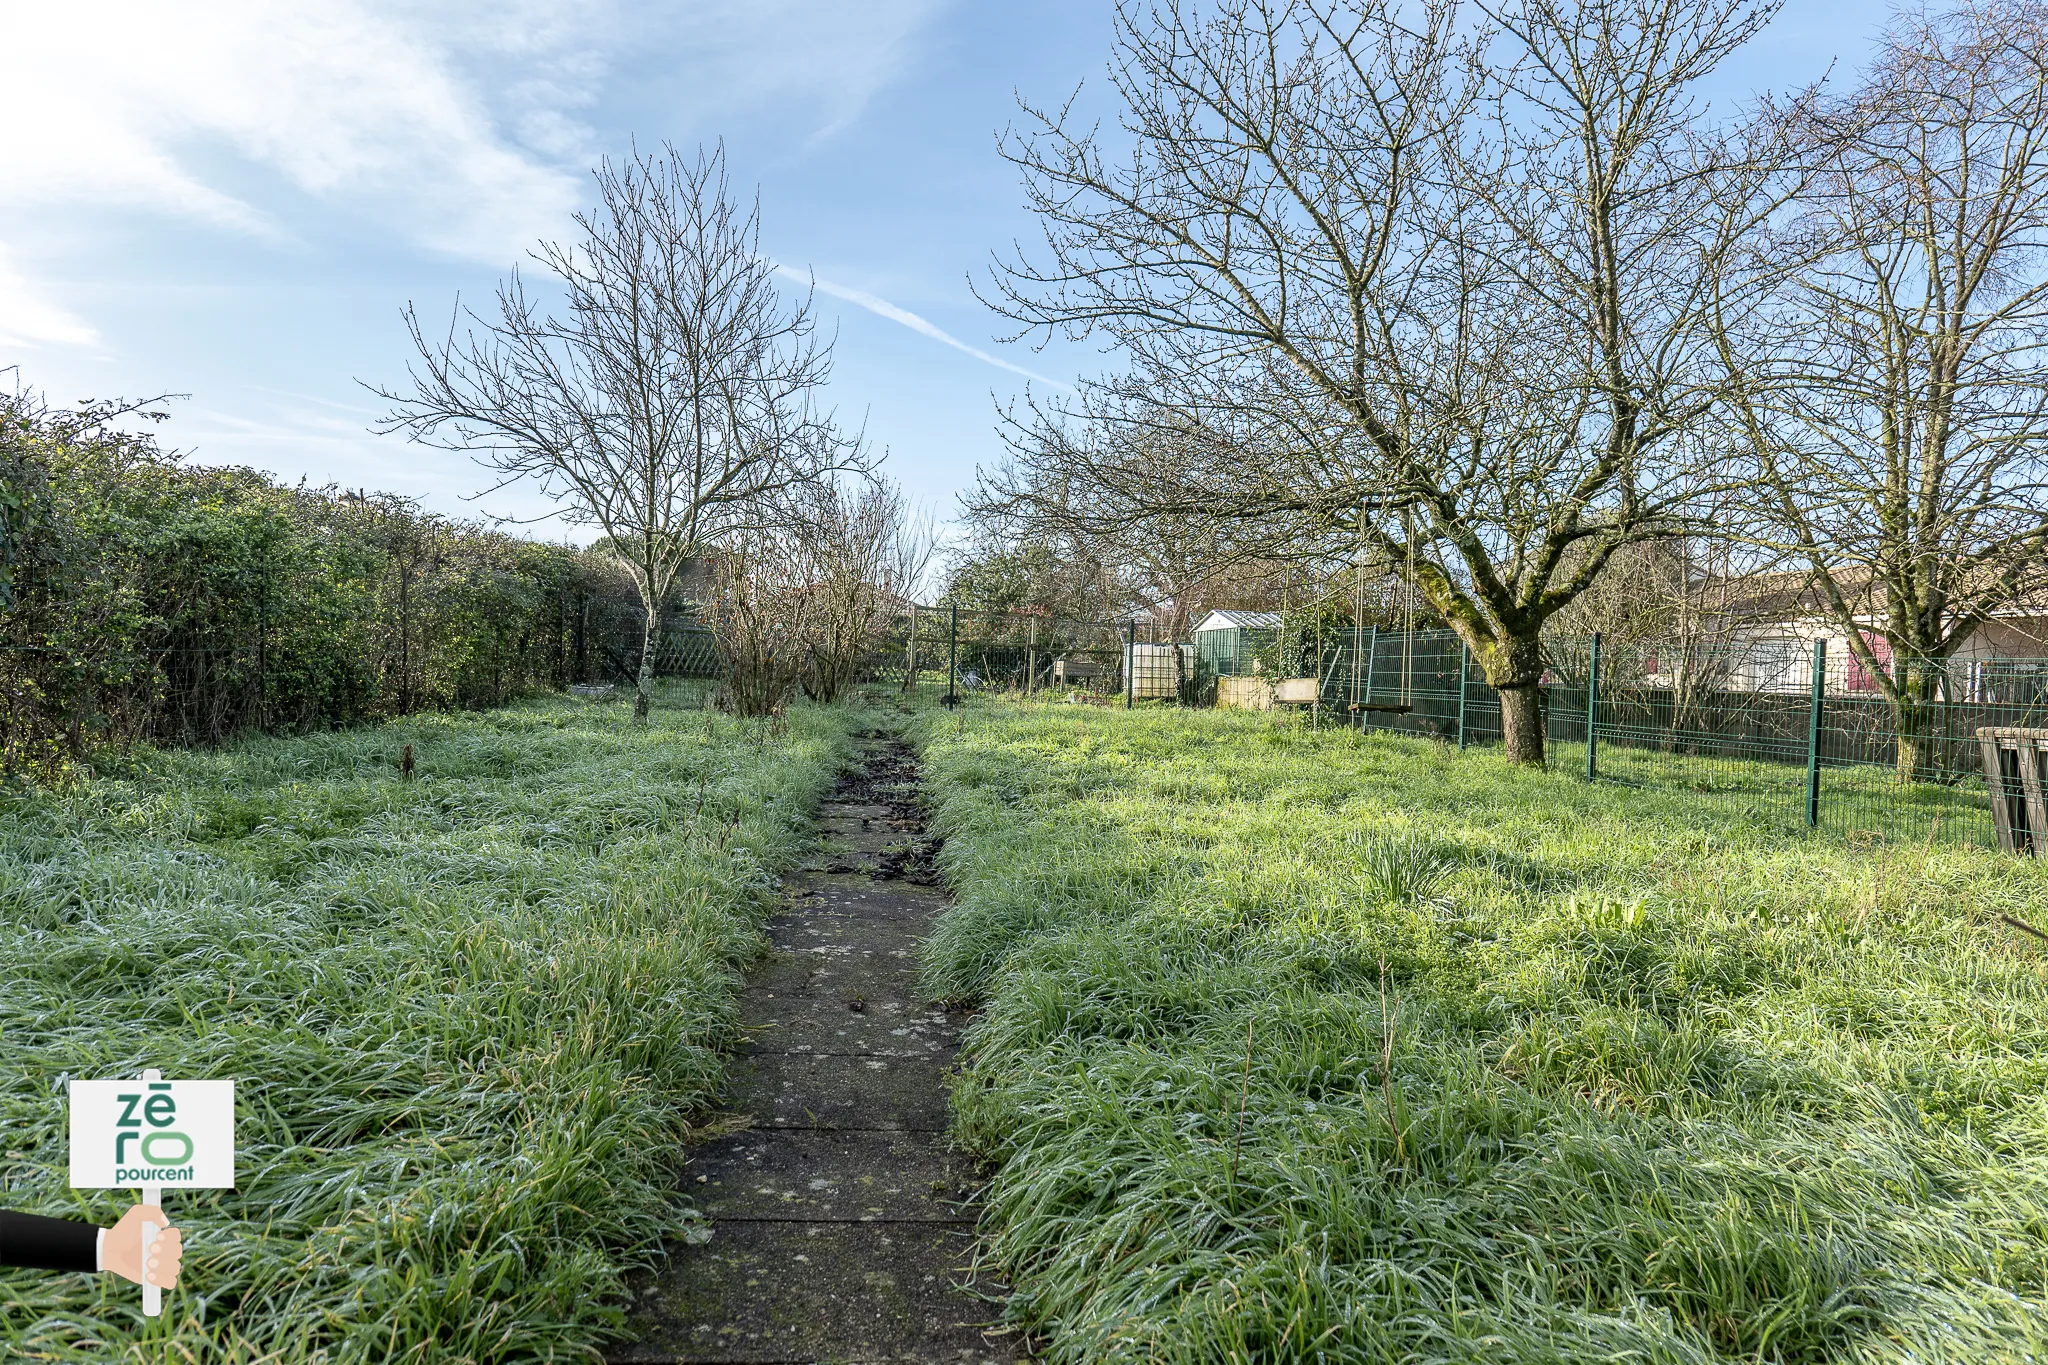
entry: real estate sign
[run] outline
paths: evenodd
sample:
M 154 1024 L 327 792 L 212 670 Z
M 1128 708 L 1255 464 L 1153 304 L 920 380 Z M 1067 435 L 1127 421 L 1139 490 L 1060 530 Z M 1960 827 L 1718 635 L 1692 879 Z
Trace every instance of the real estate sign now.
M 70 1081 L 70 1184 L 76 1188 L 138 1188 L 187 1189 L 234 1187 L 234 1082 L 230 1080 L 166 1081 L 152 1077 L 144 1079 Z

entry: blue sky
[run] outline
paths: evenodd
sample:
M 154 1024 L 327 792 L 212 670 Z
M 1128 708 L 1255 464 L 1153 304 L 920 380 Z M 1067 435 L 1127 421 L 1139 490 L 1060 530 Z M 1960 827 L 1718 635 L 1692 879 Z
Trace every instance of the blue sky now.
M 1100 78 L 1110 48 L 1108 0 L 678 0 L 660 5 L 570 0 L 267 3 L 263 0 L 0 0 L 0 280 L 0 362 L 56 400 L 185 392 L 163 434 L 195 459 L 410 494 L 447 513 L 534 516 L 544 505 L 517 489 L 466 502 L 488 479 L 463 457 L 368 433 L 378 408 L 355 381 L 398 382 L 407 356 L 401 307 L 443 316 L 458 293 L 483 296 L 534 238 L 558 234 L 586 194 L 588 164 L 630 143 L 726 141 L 736 182 L 760 185 L 766 251 L 820 279 L 820 316 L 839 331 L 833 404 L 890 452 L 891 471 L 944 515 L 979 464 L 998 458 L 993 404 L 1022 391 L 1020 369 L 1062 381 L 1105 362 L 1081 347 L 1039 353 L 997 342 L 1003 326 L 969 292 L 993 249 L 1033 234 L 1013 170 L 993 149 L 1019 92 L 1046 101 Z M 1856 0 L 1795 0 L 1724 78 L 1725 99 L 1855 66 L 1888 6 Z

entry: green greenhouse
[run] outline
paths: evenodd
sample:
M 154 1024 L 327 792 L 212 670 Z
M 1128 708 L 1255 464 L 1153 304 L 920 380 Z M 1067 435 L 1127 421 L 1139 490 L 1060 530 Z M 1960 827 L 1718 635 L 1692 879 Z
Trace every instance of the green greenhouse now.
M 1240 610 L 1215 610 L 1195 626 L 1192 635 L 1196 659 L 1211 664 L 1218 678 L 1252 673 L 1255 652 L 1274 644 L 1278 637 L 1282 617 L 1276 612 Z

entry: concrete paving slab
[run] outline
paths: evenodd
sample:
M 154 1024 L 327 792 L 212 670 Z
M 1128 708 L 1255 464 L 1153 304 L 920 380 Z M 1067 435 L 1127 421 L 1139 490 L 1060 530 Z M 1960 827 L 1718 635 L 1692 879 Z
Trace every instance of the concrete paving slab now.
M 879 960 L 871 956 L 866 959 L 808 953 L 772 954 L 757 968 L 749 990 L 780 995 L 811 995 L 840 1002 L 854 995 L 913 1001 L 921 996 L 920 974 L 915 958 Z
M 919 971 L 914 952 L 901 956 L 869 950 L 827 951 L 813 948 L 800 955 L 809 958 L 809 973 L 803 977 L 801 989 L 837 996 L 855 992 L 865 995 L 885 995 L 896 998 L 915 998 L 919 991 Z
M 777 920 L 768 926 L 771 941 L 792 951 L 827 942 L 855 943 L 893 950 L 909 948 L 913 953 L 930 923 L 930 916 L 880 904 L 870 905 L 847 903 Z
M 833 820 L 868 819 L 878 823 L 888 822 L 896 819 L 896 809 L 889 805 L 869 803 L 856 803 L 827 800 L 821 803 L 815 818 L 820 824 Z
M 976 1186 L 966 1161 L 923 1133 L 751 1130 L 716 1140 L 692 1157 L 686 1172 L 697 1208 L 713 1220 L 967 1222 L 974 1216 L 966 1202 Z
M 766 926 L 772 946 L 788 951 L 803 951 L 831 943 L 855 944 L 892 951 L 909 950 L 914 954 L 930 922 L 929 916 L 889 911 L 885 906 L 870 910 L 854 906 L 827 911 L 819 910 L 800 916 L 778 917 Z
M 673 1362 L 767 1365 L 771 1362 L 944 1362 L 948 1365 L 1008 1365 L 1023 1358 L 1013 1338 L 984 1335 L 999 1316 L 998 1305 L 957 1291 L 973 1249 L 970 1234 L 945 1224 L 826 1224 L 734 1221 L 717 1224 L 709 1244 L 680 1251 L 669 1274 L 653 1282 L 637 1306 L 642 1341 L 609 1357 L 620 1365 L 669 1365 Z
M 943 1132 L 947 1125 L 946 1063 L 936 1058 L 843 1057 L 755 1052 L 734 1059 L 727 1103 L 732 1110 L 753 1115 L 756 1128 L 825 1128 Z
M 907 846 L 915 839 L 916 835 L 875 822 L 870 828 L 865 822 L 848 822 L 825 823 L 824 831 L 833 841 L 833 850 L 842 860 L 852 854 L 865 861 L 872 861 L 885 850 L 900 849 Z
M 804 991 L 749 993 L 743 1002 L 742 1025 L 747 1031 L 743 1051 L 949 1058 L 957 1049 L 961 1015 L 903 997 L 874 999 L 861 992 Z
M 751 974 L 748 995 L 764 989 L 771 992 L 798 992 L 808 990 L 821 965 L 817 959 L 803 954 L 772 950 L 760 960 Z
M 811 912 L 820 911 L 845 913 L 852 907 L 869 916 L 920 916 L 928 920 L 936 919 L 946 906 L 944 894 L 935 888 L 896 881 L 881 882 L 863 875 L 818 872 L 806 874 L 792 885 L 792 904 Z

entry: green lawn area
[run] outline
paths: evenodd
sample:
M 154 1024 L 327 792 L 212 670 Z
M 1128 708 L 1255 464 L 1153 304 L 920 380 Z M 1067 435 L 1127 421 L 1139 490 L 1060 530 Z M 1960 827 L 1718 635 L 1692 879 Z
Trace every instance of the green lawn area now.
M 1996 837 L 1988 794 L 1981 776 L 1973 774 L 1945 783 L 1922 781 L 1902 785 L 1888 764 L 1828 762 L 1821 769 L 1819 816 L 1823 831 L 1862 844 L 1877 842 L 1995 845 Z M 1808 776 L 1804 767 L 1792 762 L 1769 762 L 1699 754 L 1674 753 L 1604 741 L 1599 749 L 1598 768 L 1601 781 L 1686 794 L 1694 803 L 1709 802 L 1722 806 L 1723 816 L 1744 818 L 1787 833 L 1805 829 Z M 1567 775 L 1583 772 L 1583 742 L 1551 748 L 1550 767 Z
M 2048 948 L 1997 923 L 1998 911 L 2048 922 L 2048 869 L 1973 847 L 1852 844 L 1794 833 L 1693 795 L 1512 770 L 1493 754 L 1232 713 L 993 704 L 964 718 L 930 716 L 919 729 L 958 902 L 928 950 L 927 978 L 942 993 L 986 1003 L 955 1098 L 957 1135 L 996 1169 L 986 1216 L 995 1258 L 1015 1279 L 1012 1314 L 1046 1334 L 1054 1361 L 1920 1362 L 2048 1361 Z
M 161 1318 L 144 1326 L 137 1287 L 113 1278 L 0 1271 L 0 1358 L 57 1361 L 324 1362 L 582 1360 L 620 1323 L 621 1275 L 689 1221 L 674 1182 L 690 1124 L 713 1093 L 735 1025 L 733 994 L 782 870 L 807 843 L 809 807 L 849 756 L 851 712 L 799 708 L 774 729 L 696 709 L 700 694 L 677 690 L 645 731 L 630 726 L 630 706 L 552 698 L 480 715 L 414 718 L 375 729 L 251 742 L 220 753 L 148 753 L 70 790 L 0 797 L 0 1179 L 7 1208 L 112 1222 L 133 1196 L 66 1189 L 65 1077 L 123 1077 L 155 1065 L 168 1076 L 238 1081 L 238 1191 L 166 1195 L 167 1210 L 186 1230 L 186 1275 Z M 400 782 L 395 763 L 403 743 L 417 746 L 418 780 Z

